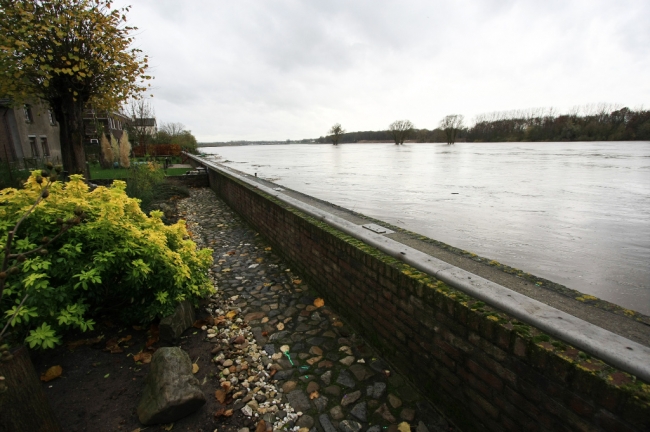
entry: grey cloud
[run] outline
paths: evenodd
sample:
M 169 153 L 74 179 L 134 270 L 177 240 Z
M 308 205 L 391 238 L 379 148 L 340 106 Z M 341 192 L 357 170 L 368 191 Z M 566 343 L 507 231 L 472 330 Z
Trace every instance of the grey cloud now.
M 306 1 L 288 0 L 202 1 L 140 0 L 132 5 L 131 22 L 141 28 L 136 44 L 150 54 L 157 80 L 153 81 L 157 114 L 165 121 L 180 121 L 191 127 L 199 139 L 283 139 L 321 136 L 333 122 L 341 122 L 347 130 L 380 129 L 396 118 L 409 118 L 421 127 L 433 127 L 448 112 L 459 112 L 470 118 L 479 112 L 549 105 L 562 107 L 597 101 L 619 102 L 635 106 L 648 100 L 650 90 L 644 79 L 650 62 L 649 4 L 643 0 L 615 2 L 600 0 L 585 2 L 552 0 L 540 2 L 510 0 L 462 1 Z

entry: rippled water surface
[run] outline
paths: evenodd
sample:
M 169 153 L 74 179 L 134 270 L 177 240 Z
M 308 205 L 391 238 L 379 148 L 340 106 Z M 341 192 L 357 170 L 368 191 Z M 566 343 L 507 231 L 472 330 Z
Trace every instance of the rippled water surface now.
M 204 152 L 218 154 L 229 166 L 308 194 L 495 260 L 646 314 L 650 313 L 650 142 L 593 142 L 589 143 L 459 143 L 453 146 L 442 144 L 407 144 L 398 147 L 391 144 L 303 145 L 282 145 L 205 148 Z

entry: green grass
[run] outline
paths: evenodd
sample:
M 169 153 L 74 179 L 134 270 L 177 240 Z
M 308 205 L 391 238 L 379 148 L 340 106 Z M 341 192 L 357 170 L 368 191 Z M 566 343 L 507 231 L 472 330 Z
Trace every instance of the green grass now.
M 99 166 L 95 167 L 90 166 L 90 171 L 91 179 L 124 179 L 128 178 L 130 174 L 128 169 L 122 168 L 113 169 L 111 168 L 107 169 L 103 169 Z M 169 168 L 165 171 L 167 176 L 178 176 L 182 175 L 191 170 L 190 168 Z

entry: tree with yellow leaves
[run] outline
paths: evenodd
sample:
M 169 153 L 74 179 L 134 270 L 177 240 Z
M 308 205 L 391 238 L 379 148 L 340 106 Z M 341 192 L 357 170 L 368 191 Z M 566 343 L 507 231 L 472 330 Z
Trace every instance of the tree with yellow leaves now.
M 137 97 L 148 87 L 144 84 L 150 77 L 146 73 L 148 59 L 138 48 L 132 48 L 133 38 L 130 34 L 138 28 L 126 26 L 126 14 L 130 8 L 111 9 L 111 0 L 0 0 L 0 95 L 11 98 L 16 106 L 37 97 L 50 104 L 60 125 L 60 139 L 63 164 L 67 172 L 88 174 L 83 143 L 83 109 L 87 103 L 98 109 L 109 110 L 118 109 L 128 97 Z

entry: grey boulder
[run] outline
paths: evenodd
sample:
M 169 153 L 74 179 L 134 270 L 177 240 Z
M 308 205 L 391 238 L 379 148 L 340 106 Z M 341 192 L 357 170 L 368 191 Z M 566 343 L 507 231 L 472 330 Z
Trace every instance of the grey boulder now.
M 161 342 L 171 344 L 177 341 L 185 330 L 193 326 L 195 319 L 195 314 L 192 306 L 189 300 L 184 300 L 177 305 L 173 313 L 160 321 L 159 328 L 159 332 Z
M 146 379 L 143 394 L 137 409 L 138 418 L 142 424 L 149 425 L 174 422 L 198 410 L 206 401 L 205 397 L 199 386 L 198 380 L 193 376 L 191 361 L 188 354 L 178 347 L 165 347 L 157 350 L 152 359 L 150 371 Z

